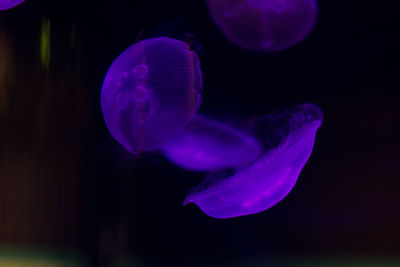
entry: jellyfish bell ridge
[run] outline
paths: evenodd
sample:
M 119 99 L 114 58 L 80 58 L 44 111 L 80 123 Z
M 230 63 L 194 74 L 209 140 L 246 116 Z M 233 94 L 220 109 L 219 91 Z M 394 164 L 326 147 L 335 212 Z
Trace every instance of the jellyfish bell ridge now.
M 294 2 L 291 0 L 248 0 L 247 3 L 248 6 L 256 10 L 269 10 L 270 12 L 281 13 L 282 13 L 294 7 Z

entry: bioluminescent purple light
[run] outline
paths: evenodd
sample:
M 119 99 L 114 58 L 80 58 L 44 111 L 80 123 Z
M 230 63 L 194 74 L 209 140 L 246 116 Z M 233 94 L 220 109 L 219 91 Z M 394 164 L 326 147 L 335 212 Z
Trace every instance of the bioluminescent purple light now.
M 179 134 L 199 106 L 202 86 L 202 76 L 197 54 L 189 50 L 189 46 L 184 42 L 166 37 L 160 37 L 140 41 L 127 49 L 113 62 L 106 75 L 102 87 L 101 102 L 104 118 L 111 135 L 130 152 L 134 153 L 156 149 L 162 144 Z
M 316 105 L 310 104 L 297 106 L 291 113 L 290 124 L 290 131 L 287 136 L 282 136 L 282 143 L 276 147 L 267 151 L 264 155 L 250 166 L 235 173 L 234 175 L 226 177 L 210 176 L 199 186 L 189 193 L 184 201 L 184 205 L 193 202 L 204 212 L 211 217 L 220 218 L 229 218 L 257 213 L 265 210 L 273 206 L 285 197 L 291 190 L 294 186 L 301 171 L 311 154 L 315 140 L 317 130 L 320 126 L 322 122 L 322 112 Z
M 255 138 L 231 126 L 200 115 L 195 115 L 178 137 L 167 143 L 162 148 L 163 154 L 172 162 L 184 169 L 195 171 L 210 171 L 231 168 L 238 168 L 247 166 L 258 158 L 262 153 L 262 146 Z
M 245 49 L 271 52 L 283 50 L 296 44 L 303 40 L 311 31 L 316 21 L 318 11 L 316 0 L 207 0 L 208 7 L 212 18 L 216 24 L 228 40 Z
M 26 0 L 0 0 L 0 10 L 5 10 L 10 9 L 20 4 Z

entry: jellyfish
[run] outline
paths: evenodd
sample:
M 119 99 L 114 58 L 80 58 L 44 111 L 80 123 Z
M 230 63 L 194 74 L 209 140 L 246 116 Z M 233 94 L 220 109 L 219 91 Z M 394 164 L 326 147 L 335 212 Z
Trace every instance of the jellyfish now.
M 262 154 L 262 146 L 258 140 L 254 137 L 229 125 L 201 115 L 196 114 L 189 122 L 181 134 L 169 142 L 162 146 L 162 152 L 166 158 L 176 165 L 184 169 L 192 171 L 211 171 L 222 170 L 230 168 L 241 168 L 248 165 L 256 160 Z
M 166 37 L 159 37 L 141 41 L 128 48 L 113 62 L 106 75 L 102 86 L 101 103 L 104 119 L 110 133 L 124 148 L 133 153 L 158 149 L 161 145 L 179 134 L 191 117 L 197 110 L 200 103 L 202 84 L 202 75 L 197 54 L 189 49 L 189 45 L 181 41 Z
M 197 187 L 190 192 L 185 199 L 183 204 L 193 203 L 197 205 L 203 212 L 212 217 L 219 218 L 229 218 L 252 214 L 261 212 L 273 206 L 283 199 L 293 188 L 298 178 L 300 173 L 310 156 L 315 142 L 316 133 L 322 122 L 322 112 L 315 104 L 304 104 L 292 109 L 288 118 L 289 131 L 283 136 L 279 145 L 266 151 L 261 157 L 248 167 L 242 169 L 230 175 L 210 175 Z M 283 128 L 282 133 L 286 132 Z
M 23 0 L 0 0 L 0 10 L 7 10 L 12 8 L 22 3 L 23 2 L 25 1 Z
M 243 49 L 273 52 L 284 50 L 302 41 L 312 30 L 317 18 L 317 5 L 316 0 L 207 0 L 207 3 L 211 17 L 226 38 Z

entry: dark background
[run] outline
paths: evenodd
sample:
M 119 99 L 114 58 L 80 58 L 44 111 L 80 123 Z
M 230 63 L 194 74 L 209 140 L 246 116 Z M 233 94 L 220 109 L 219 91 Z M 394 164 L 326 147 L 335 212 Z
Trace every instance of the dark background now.
M 0 244 L 13 246 L 40 247 L 63 251 L 77 251 L 94 266 L 111 266 L 120 259 L 128 259 L 127 266 L 261 266 L 308 263 L 312 266 L 339 259 L 381 260 L 398 259 L 400 255 L 400 194 L 400 131 L 399 32 L 398 1 L 319 1 L 319 18 L 315 28 L 305 41 L 285 51 L 271 54 L 245 51 L 228 42 L 211 21 L 204 1 L 153 0 L 131 1 L 116 0 L 104 1 L 46 1 L 29 0 L 17 7 L 0 14 Z M 184 171 L 169 163 L 156 152 L 134 156 L 125 151 L 110 135 L 104 123 L 100 107 L 100 90 L 105 73 L 115 57 L 135 41 L 156 36 L 168 36 L 183 40 L 192 40 L 193 47 L 199 54 L 204 77 L 203 101 L 200 112 L 222 119 L 249 118 L 268 113 L 275 109 L 305 102 L 313 102 L 320 106 L 324 114 L 324 122 L 318 133 L 314 150 L 291 193 L 273 208 L 258 214 L 225 220 L 207 217 L 194 204 L 182 208 L 182 201 L 188 190 L 200 182 L 205 174 Z M 46 26 L 50 29 L 50 65 L 46 67 L 41 61 L 41 32 Z

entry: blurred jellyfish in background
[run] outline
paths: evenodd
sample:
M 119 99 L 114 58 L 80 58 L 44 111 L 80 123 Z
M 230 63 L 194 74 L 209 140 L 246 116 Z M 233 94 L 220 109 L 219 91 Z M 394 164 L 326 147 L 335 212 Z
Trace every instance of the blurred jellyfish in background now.
M 0 0 L 0 10 L 5 10 L 10 9 L 20 4 L 26 0 Z
M 197 54 L 189 49 L 189 45 L 181 41 L 166 37 L 159 37 L 141 41 L 128 48 L 113 62 L 106 75 L 102 86 L 101 103 L 103 113 L 106 124 L 112 136 L 129 151 L 133 153 L 157 149 L 163 144 L 181 133 L 189 119 L 197 110 L 200 103 L 202 86 L 202 75 Z
M 261 212 L 271 207 L 276 204 L 288 194 L 294 186 L 302 169 L 310 156 L 315 142 L 316 133 L 322 122 L 323 117 L 322 112 L 315 104 L 306 104 L 298 106 L 282 115 L 288 118 L 287 122 L 289 131 L 281 137 L 281 141 L 279 145 L 266 151 L 262 157 L 255 161 L 252 165 L 237 172 L 232 175 L 210 175 L 196 188 L 190 192 L 184 201 L 184 205 L 193 202 L 204 212 L 211 217 L 220 218 L 227 218 L 241 216 Z M 283 129 L 282 133 L 287 132 Z
M 254 137 L 231 126 L 200 115 L 195 115 L 191 121 L 187 125 L 183 132 L 178 137 L 167 143 L 162 148 L 162 152 L 171 162 L 184 169 L 194 171 L 210 171 L 221 170 L 229 168 L 239 168 L 247 166 L 258 158 L 262 152 L 262 146 Z
M 316 0 L 207 0 L 209 11 L 212 18 L 227 39 L 244 49 L 255 50 L 270 52 L 280 51 L 290 47 L 302 41 L 312 30 L 317 18 L 317 5 Z

